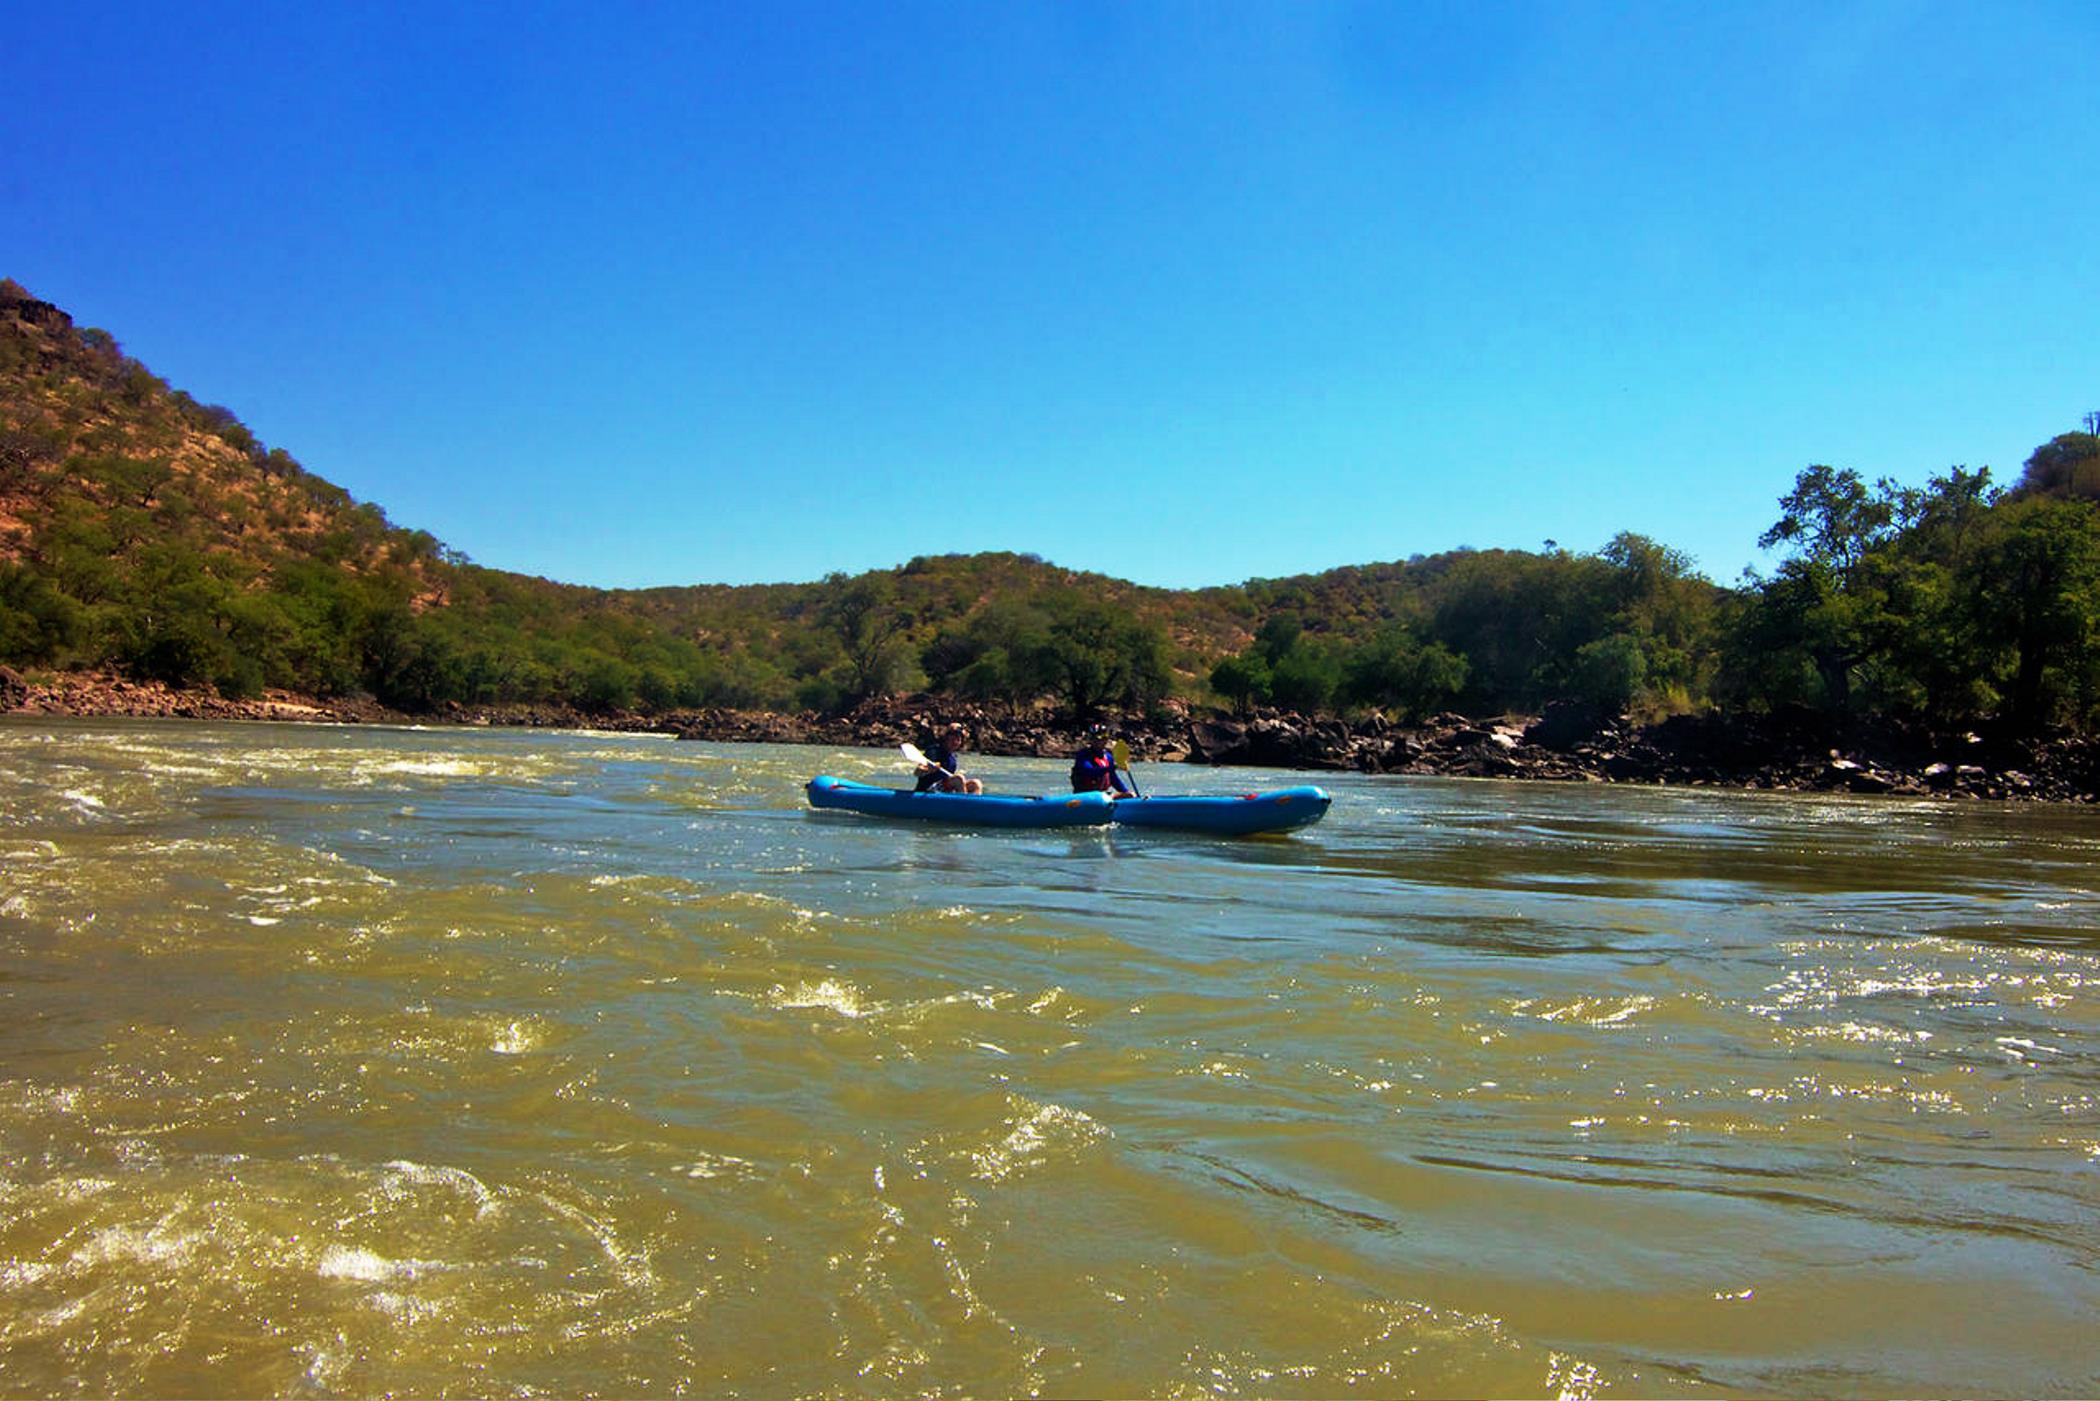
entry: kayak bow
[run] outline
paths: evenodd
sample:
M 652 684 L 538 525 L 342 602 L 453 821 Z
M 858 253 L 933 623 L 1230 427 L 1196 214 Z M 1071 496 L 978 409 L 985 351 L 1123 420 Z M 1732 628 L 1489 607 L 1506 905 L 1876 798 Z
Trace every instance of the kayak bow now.
M 815 808 L 853 811 L 873 816 L 936 821 L 955 824 L 1024 828 L 1044 828 L 1100 825 L 1111 821 L 1112 802 L 1102 793 L 1077 793 L 1037 797 L 896 790 L 820 775 L 807 784 L 808 802 Z

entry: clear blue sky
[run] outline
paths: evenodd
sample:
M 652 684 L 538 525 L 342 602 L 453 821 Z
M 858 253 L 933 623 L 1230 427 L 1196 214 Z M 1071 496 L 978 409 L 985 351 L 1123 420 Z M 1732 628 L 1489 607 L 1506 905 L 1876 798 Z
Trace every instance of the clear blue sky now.
M 2100 8 L 2088 0 L 1695 4 L 752 4 L 19 6 L 8 19 L 0 140 L 0 272 L 67 308 L 202 400 L 223 403 L 315 471 L 488 565 L 605 586 L 810 579 L 947 551 L 1014 549 L 1152 584 L 1226 583 L 1468 546 L 1594 550 L 1622 529 L 1654 536 L 1732 582 L 1799 469 L 1818 461 L 1915 482 L 1958 462 L 2012 479 L 2030 450 L 2100 405 Z

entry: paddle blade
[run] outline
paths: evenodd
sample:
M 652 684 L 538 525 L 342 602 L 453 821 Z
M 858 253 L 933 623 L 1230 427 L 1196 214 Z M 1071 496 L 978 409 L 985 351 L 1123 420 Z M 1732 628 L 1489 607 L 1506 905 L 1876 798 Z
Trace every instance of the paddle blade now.
M 913 743 L 905 742 L 900 745 L 900 750 L 905 759 L 916 765 L 925 765 L 931 763 L 920 749 Z
M 1129 780 L 1132 795 L 1142 796 L 1135 777 L 1129 767 L 1129 749 L 1127 743 L 1119 738 L 1111 744 L 1111 754 L 1115 767 L 1121 770 Z

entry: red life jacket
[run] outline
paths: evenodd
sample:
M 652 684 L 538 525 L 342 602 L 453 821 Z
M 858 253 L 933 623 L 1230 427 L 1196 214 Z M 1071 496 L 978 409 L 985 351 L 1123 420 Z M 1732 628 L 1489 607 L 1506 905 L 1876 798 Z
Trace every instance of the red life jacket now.
M 1098 791 L 1103 792 L 1116 791 L 1113 781 L 1114 765 L 1113 757 L 1104 751 L 1086 750 L 1075 758 L 1070 775 L 1072 788 L 1076 792 Z

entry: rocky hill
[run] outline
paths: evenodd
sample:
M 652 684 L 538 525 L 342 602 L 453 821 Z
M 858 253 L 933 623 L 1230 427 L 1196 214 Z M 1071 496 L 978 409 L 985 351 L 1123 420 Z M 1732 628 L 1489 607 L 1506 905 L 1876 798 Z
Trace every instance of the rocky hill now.
M 1024 753 L 1063 743 L 1075 722 L 1115 716 L 1155 750 L 1226 761 L 1405 771 L 1504 772 L 1890 789 L 2089 790 L 2083 741 L 2100 723 L 2100 435 L 2062 433 L 2039 448 L 2012 492 L 1958 466 L 1916 488 L 1819 464 L 1802 471 L 1762 541 L 1785 554 L 1773 577 L 1719 589 L 1667 545 L 1624 533 L 1593 553 L 1466 550 L 1193 591 L 1154 589 L 1014 553 L 924 556 L 890 569 L 799 583 L 606 591 L 479 567 L 261 442 L 230 409 L 199 403 L 53 304 L 0 280 L 0 669 L 0 704 L 201 714 L 407 714 L 500 722 L 648 725 L 719 736 L 833 734 L 838 724 L 875 723 L 895 698 L 981 718 L 985 734 Z M 1511 720 L 1481 739 L 1462 717 L 1593 716 L 1592 732 L 1556 743 Z
M 836 602 L 850 580 L 609 592 L 478 567 L 302 467 L 284 448 L 263 445 L 229 408 L 199 403 L 126 354 L 117 341 L 9 280 L 0 282 L 0 663 L 28 669 L 95 670 L 245 698 L 272 686 L 324 698 L 366 696 L 412 711 L 448 703 L 545 703 L 591 710 L 833 701 L 849 682 Z M 885 612 L 905 620 L 898 639 L 918 649 L 1005 599 L 1082 598 L 1158 629 L 1189 680 L 1249 634 L 1230 602 L 1155 590 L 1013 554 L 925 557 L 879 576 Z M 896 679 L 923 679 L 908 665 Z

